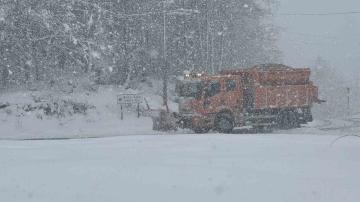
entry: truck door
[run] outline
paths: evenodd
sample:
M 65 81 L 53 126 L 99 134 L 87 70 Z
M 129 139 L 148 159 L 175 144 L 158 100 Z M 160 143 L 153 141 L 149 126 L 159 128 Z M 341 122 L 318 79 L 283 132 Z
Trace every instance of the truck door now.
M 254 82 L 252 77 L 249 73 L 245 73 L 242 79 L 243 92 L 244 98 L 243 106 L 246 111 L 248 112 L 252 110 L 254 108 L 255 94 Z
M 209 83 L 205 85 L 204 91 L 203 108 L 204 112 L 207 113 L 215 113 L 217 108 L 221 105 L 221 85 L 220 81 L 210 81 Z
M 240 84 L 239 86 L 238 80 L 234 79 L 226 79 L 225 82 L 225 92 L 223 97 L 225 97 L 222 99 L 225 99 L 225 105 L 229 107 L 235 111 L 236 110 L 243 107 L 242 104 L 242 94 L 239 90 Z

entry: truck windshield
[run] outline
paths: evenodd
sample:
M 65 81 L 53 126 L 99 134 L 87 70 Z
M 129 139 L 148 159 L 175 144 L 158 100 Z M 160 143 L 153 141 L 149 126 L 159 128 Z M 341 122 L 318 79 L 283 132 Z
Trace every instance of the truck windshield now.
M 201 82 L 178 82 L 176 87 L 176 91 L 178 95 L 178 96 L 183 97 L 188 97 L 197 98 L 201 96 L 202 89 L 202 85 L 203 86 Z

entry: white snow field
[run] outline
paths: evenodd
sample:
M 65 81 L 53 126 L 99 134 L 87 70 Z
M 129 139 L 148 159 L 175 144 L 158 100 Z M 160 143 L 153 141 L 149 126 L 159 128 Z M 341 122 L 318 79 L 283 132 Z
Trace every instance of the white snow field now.
M 360 121 L 359 116 L 344 119 L 326 120 L 318 120 L 301 128 L 288 131 L 276 131 L 272 134 L 248 135 L 250 131 L 235 130 L 242 133 L 229 135 L 213 134 L 194 135 L 189 131 L 181 131 L 166 133 L 152 131 L 152 120 L 145 117 L 138 119 L 133 115 L 125 114 L 125 120 L 121 121 L 119 107 L 116 102 L 116 94 L 129 92 L 116 88 L 100 88 L 95 92 L 80 91 L 72 93 L 18 92 L 0 95 L 0 103 L 11 103 L 9 107 L 0 110 L 0 202 L 51 202 L 214 202 L 237 202 L 241 201 L 252 202 L 360 202 L 360 138 L 352 137 L 343 138 L 332 144 L 334 139 L 345 134 L 357 134 L 360 130 Z M 68 108 L 64 108 L 65 117 L 47 117 L 42 110 L 26 110 L 28 105 L 35 106 L 50 104 L 60 100 L 68 100 L 88 104 L 96 107 L 83 114 L 68 115 Z M 154 108 L 160 107 L 161 97 L 145 88 L 141 92 L 149 99 L 150 105 Z
M 336 136 L 321 135 L 280 135 L 276 134 L 252 135 L 226 135 L 210 134 L 208 135 L 147 135 L 127 136 L 96 139 L 26 141 L 0 141 L 0 201 L 39 202 L 185 202 L 217 202 L 221 201 L 234 202 L 244 201 L 275 202 L 360 202 L 360 138 L 350 137 L 342 139 L 331 145 Z

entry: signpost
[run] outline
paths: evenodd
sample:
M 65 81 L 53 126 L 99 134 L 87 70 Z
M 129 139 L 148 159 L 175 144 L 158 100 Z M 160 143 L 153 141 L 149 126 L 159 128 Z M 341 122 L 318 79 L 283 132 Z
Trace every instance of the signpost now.
M 140 95 L 136 94 L 119 94 L 117 98 L 117 103 L 120 105 L 121 109 L 121 120 L 125 119 L 124 118 L 123 111 L 124 107 L 129 108 L 136 106 L 137 108 L 137 117 L 140 118 L 140 104 L 142 103 L 143 99 L 144 98 Z

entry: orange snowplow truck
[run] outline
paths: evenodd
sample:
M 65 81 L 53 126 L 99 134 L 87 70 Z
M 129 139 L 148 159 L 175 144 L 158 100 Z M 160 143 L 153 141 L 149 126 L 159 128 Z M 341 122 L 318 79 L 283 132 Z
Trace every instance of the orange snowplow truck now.
M 257 130 L 262 130 L 275 128 L 287 129 L 300 127 L 300 124 L 305 124 L 313 120 L 311 109 L 314 103 L 324 102 L 318 98 L 318 89 L 310 80 L 311 69 L 305 68 L 293 68 L 282 65 L 273 64 L 257 66 L 250 68 L 231 70 L 225 70 L 216 75 L 189 74 L 177 82 L 176 91 L 179 98 L 179 112 L 171 114 L 171 117 L 163 114 L 158 121 L 162 119 L 167 123 L 171 122 L 178 127 L 191 129 L 198 133 L 205 133 L 212 129 L 224 133 L 229 133 L 236 127 L 251 126 Z M 154 124 L 161 127 L 162 123 Z

